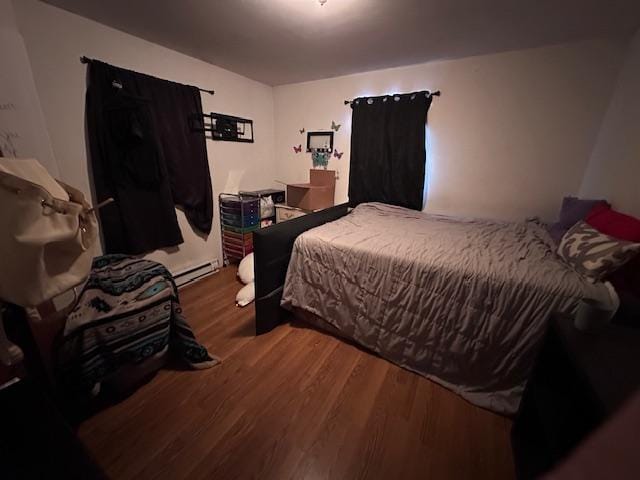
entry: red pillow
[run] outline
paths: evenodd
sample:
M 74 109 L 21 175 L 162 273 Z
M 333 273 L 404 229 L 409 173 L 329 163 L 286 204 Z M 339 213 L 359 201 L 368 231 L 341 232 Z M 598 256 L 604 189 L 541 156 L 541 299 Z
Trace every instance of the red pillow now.
M 634 242 L 640 242 L 640 219 L 618 212 L 605 205 L 596 205 L 589 213 L 586 218 L 586 222 L 601 232 L 619 239 Z

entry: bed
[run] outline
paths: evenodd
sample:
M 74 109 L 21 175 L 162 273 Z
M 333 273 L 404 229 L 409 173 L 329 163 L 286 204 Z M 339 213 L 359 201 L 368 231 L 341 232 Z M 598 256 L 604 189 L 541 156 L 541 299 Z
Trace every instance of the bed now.
M 348 215 L 300 234 L 294 243 L 280 304 L 305 321 L 354 341 L 399 365 L 436 381 L 475 404 L 503 414 L 515 413 L 548 317 L 554 311 L 573 312 L 582 298 L 602 299 L 611 293 L 605 285 L 591 283 L 568 267 L 556 256 L 554 245 L 543 225 L 536 222 L 508 223 L 438 216 L 378 203 L 360 204 Z

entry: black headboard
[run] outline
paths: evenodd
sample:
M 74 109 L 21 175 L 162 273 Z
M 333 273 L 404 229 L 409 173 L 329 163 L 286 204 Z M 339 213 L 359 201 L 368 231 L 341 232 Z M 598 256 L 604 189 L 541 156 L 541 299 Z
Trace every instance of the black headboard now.
M 256 335 L 268 332 L 288 318 L 288 312 L 280 307 L 280 303 L 290 257 L 295 239 L 302 233 L 308 230 L 340 218 L 348 213 L 348 203 L 340 205 L 309 214 L 256 231 L 253 235 L 255 283 L 255 297 Z

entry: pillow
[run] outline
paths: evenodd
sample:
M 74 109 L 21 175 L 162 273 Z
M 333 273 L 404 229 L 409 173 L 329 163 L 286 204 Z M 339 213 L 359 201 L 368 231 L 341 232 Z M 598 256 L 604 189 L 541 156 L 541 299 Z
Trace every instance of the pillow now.
M 633 324 L 638 325 L 640 321 L 640 254 L 607 278 L 613 285 L 618 293 L 621 301 L 621 306 L 615 318 L 615 322 L 629 325 Z M 628 241 L 640 242 L 640 220 L 635 218 L 601 206 L 595 206 L 587 217 L 587 222 L 603 233 Z
M 236 295 L 236 305 L 242 307 L 247 305 L 254 301 L 255 295 L 255 283 L 251 282 L 243 287 Z
M 248 284 L 254 282 L 254 255 L 255 254 L 251 253 L 242 259 L 239 265 L 237 274 L 240 279 L 244 284 Z
M 632 243 L 603 234 L 585 222 L 580 221 L 568 231 L 562 238 L 558 250 L 558 254 L 562 258 L 578 272 L 595 280 L 600 280 L 613 272 L 630 260 L 640 251 L 640 243 Z
M 597 206 L 610 206 L 606 200 L 588 199 L 580 199 L 576 197 L 566 196 L 563 200 L 557 223 L 550 225 L 549 232 L 556 243 L 559 243 L 565 233 L 578 222 L 584 220 L 593 208 Z
M 640 220 L 631 216 L 623 214 L 603 205 L 596 205 L 589 213 L 586 219 L 587 223 L 594 227 L 602 233 L 624 240 L 634 242 L 640 242 Z
M 619 296 L 621 304 L 618 312 L 612 322 L 636 326 L 640 326 L 640 255 L 637 256 L 607 278 L 607 279 L 614 287 Z

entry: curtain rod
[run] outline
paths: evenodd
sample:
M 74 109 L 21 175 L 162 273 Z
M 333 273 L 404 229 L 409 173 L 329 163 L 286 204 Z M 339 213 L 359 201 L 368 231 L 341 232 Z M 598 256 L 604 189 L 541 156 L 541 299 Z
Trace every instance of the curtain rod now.
M 94 60 L 85 56 L 81 56 L 80 58 L 80 62 L 84 64 L 87 64 L 93 61 Z M 201 89 L 203 88 L 196 87 L 199 91 L 207 93 L 214 96 L 215 92 L 214 90 Z
M 441 94 L 442 93 L 438 90 L 431 92 L 430 91 L 426 91 L 426 96 L 429 97 L 436 96 L 440 96 Z M 345 100 L 344 103 L 345 105 L 349 105 L 353 103 L 353 100 Z

